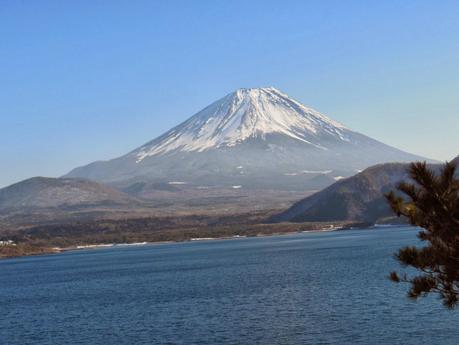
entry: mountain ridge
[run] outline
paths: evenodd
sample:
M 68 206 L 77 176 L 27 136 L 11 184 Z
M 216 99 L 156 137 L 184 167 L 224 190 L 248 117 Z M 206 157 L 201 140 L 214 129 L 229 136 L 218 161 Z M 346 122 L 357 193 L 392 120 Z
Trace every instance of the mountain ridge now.
M 271 87 L 261 88 L 239 89 L 214 102 L 174 128 L 123 156 L 107 161 L 100 161 L 76 168 L 63 177 L 85 178 L 109 184 L 124 189 L 139 182 L 166 183 L 176 180 L 197 187 L 216 186 L 239 186 L 245 188 L 309 190 L 326 187 L 337 178 L 352 176 L 357 171 L 378 163 L 395 161 L 408 162 L 425 158 L 404 152 L 347 128 L 337 122 L 289 97 L 284 93 Z M 327 171 L 328 173 L 308 173 L 311 171 Z
M 0 189 L 0 210 L 27 209 L 50 208 L 105 205 L 123 205 L 136 204 L 138 200 L 129 195 L 111 187 L 92 181 L 81 179 L 38 177 L 33 177 Z
M 394 216 L 388 204 L 384 195 L 390 191 L 396 190 L 398 183 L 402 181 L 411 181 L 408 163 L 386 163 L 373 166 L 353 176 L 339 181 L 324 189 L 295 203 L 288 209 L 272 217 L 269 221 L 276 222 L 332 221 L 356 221 L 373 223 L 383 218 Z M 436 171 L 440 170 L 442 164 L 431 164 L 430 168 Z M 457 163 L 457 158 L 450 162 Z M 459 169 L 455 175 L 459 175 Z
M 202 152 L 207 149 L 225 146 L 230 147 L 250 138 L 277 133 L 286 135 L 292 138 L 323 149 L 326 148 L 308 141 L 305 134 L 316 135 L 320 132 L 327 132 L 333 135 L 338 135 L 341 139 L 346 140 L 343 131 L 345 127 L 314 110 L 305 106 L 273 87 L 267 88 L 247 88 L 239 89 L 218 100 L 164 134 L 133 151 L 138 158 L 138 162 L 149 156 L 168 152 L 177 149 Z

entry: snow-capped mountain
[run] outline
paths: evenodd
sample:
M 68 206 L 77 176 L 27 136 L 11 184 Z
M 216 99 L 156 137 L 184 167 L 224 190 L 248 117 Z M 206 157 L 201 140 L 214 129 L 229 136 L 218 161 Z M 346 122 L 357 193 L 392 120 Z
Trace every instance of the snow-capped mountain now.
M 377 163 L 396 161 L 406 162 L 422 158 L 391 147 L 351 130 L 314 110 L 307 107 L 274 88 L 252 88 L 236 90 L 205 108 L 181 124 L 135 150 L 119 158 L 104 162 L 97 162 L 73 170 L 66 176 L 88 178 L 128 188 L 132 184 L 141 181 L 188 184 L 199 187 L 214 186 L 226 186 L 238 188 L 269 188 L 302 189 L 320 188 L 364 168 Z
M 235 146 L 251 138 L 264 138 L 270 134 L 280 134 L 323 150 L 328 150 L 321 143 L 321 137 L 326 136 L 349 142 L 349 138 L 346 134 L 345 127 L 312 109 L 306 107 L 274 88 L 257 88 L 255 89 L 240 89 L 215 102 L 182 124 L 135 151 L 139 162 L 147 157 L 165 153 L 176 150 L 201 152 L 210 149 Z

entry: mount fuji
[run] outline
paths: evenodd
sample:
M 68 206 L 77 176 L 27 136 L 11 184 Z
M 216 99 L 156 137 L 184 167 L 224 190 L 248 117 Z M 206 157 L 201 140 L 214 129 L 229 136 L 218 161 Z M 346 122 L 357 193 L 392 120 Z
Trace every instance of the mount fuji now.
M 187 120 L 155 139 L 125 155 L 108 161 L 100 161 L 72 170 L 66 177 L 84 178 L 110 184 L 125 190 L 134 190 L 139 184 L 186 185 L 201 188 L 217 187 L 298 190 L 308 190 L 322 188 L 341 178 L 353 175 L 358 171 L 375 164 L 386 162 L 408 162 L 425 158 L 404 152 L 349 129 L 339 123 L 291 98 L 276 88 L 261 88 L 239 89 L 214 102 Z

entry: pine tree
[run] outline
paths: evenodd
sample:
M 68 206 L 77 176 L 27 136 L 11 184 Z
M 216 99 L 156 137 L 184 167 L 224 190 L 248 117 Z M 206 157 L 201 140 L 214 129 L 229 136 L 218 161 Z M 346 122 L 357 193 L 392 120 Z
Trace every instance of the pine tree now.
M 406 282 L 410 284 L 408 296 L 414 299 L 426 296 L 431 293 L 438 293 L 446 307 L 453 308 L 458 305 L 459 297 L 459 181 L 455 176 L 456 164 L 447 162 L 438 174 L 428 168 L 425 162 L 411 164 L 409 170 L 410 176 L 414 183 L 403 182 L 398 185 L 397 189 L 402 192 L 402 196 L 392 192 L 386 195 L 388 202 L 397 215 L 407 217 L 411 224 L 422 228 L 418 235 L 419 239 L 425 242 L 425 246 L 420 247 L 410 246 L 401 248 L 395 256 L 404 267 L 413 267 L 419 271 L 419 275 L 411 276 L 404 274 L 400 275 L 395 272 L 390 273 L 391 280 L 395 282 Z

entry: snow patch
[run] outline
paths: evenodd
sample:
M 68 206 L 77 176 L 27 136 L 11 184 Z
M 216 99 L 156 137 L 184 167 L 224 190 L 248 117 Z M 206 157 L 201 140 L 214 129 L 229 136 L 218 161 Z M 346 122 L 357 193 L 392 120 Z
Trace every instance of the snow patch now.
M 318 171 L 310 170 L 303 170 L 299 172 L 285 173 L 283 174 L 286 176 L 294 176 L 308 174 L 329 174 L 333 171 L 331 170 Z
M 331 170 L 318 171 L 312 170 L 303 170 L 302 172 L 306 174 L 329 174 L 333 171 Z

